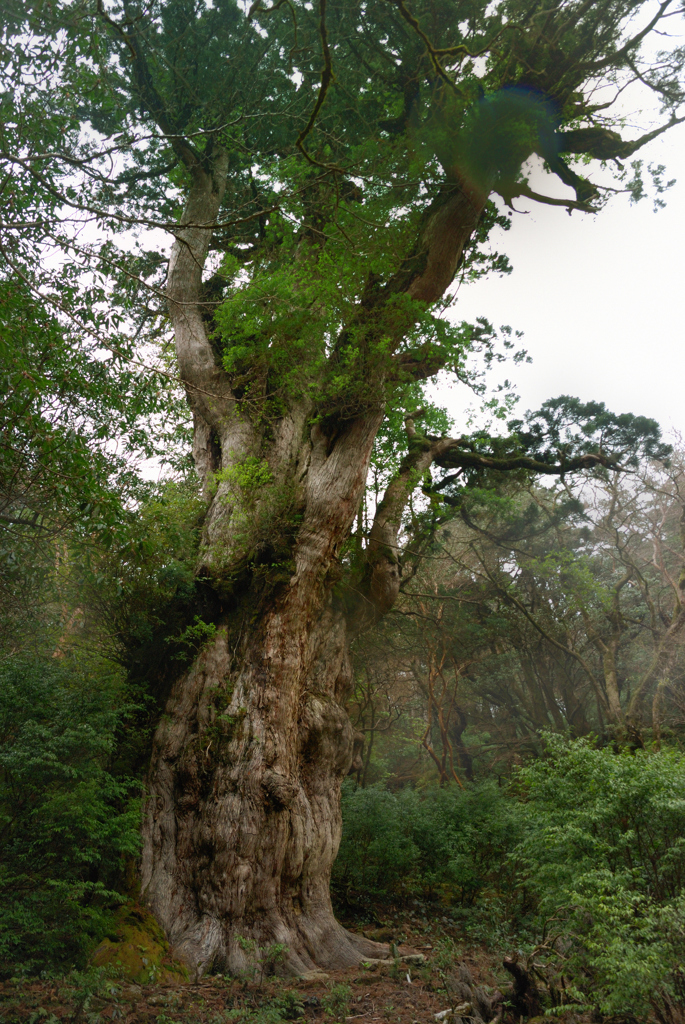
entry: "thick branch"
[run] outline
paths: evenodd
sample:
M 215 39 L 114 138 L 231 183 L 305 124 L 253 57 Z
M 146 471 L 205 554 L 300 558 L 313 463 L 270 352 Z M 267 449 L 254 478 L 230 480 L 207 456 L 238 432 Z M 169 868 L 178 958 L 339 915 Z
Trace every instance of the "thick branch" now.
M 210 426 L 217 430 L 232 405 L 233 398 L 226 374 L 217 362 L 206 332 L 201 300 L 202 273 L 225 187 L 228 163 L 227 153 L 222 149 L 215 153 L 211 174 L 196 166 L 193 171 L 193 183 L 171 254 L 167 282 L 167 295 L 171 319 L 174 327 L 176 349 L 181 377 L 199 391 L 189 391 L 189 402 Z
M 417 319 L 416 311 L 406 308 L 399 310 L 394 301 L 401 294 L 428 305 L 440 299 L 453 280 L 464 249 L 479 221 L 488 197 L 463 183 L 445 182 L 423 214 L 412 250 L 385 284 L 377 277 L 370 275 L 357 315 L 340 335 L 330 361 L 336 369 L 340 353 L 351 343 L 359 346 L 360 338 L 384 335 L 392 340 L 395 349 L 405 337 Z M 396 361 L 400 374 L 404 364 L 411 374 L 413 355 L 399 355 Z M 415 369 L 421 374 L 421 366 Z
M 426 379 L 433 376 L 444 367 L 446 360 L 444 354 L 438 351 L 424 352 L 412 350 L 400 353 L 393 358 L 393 365 L 396 369 L 396 379 L 403 380 L 409 378 L 416 381 Z
M 462 182 L 446 181 L 440 188 L 434 199 L 423 213 L 415 242 L 408 256 L 402 260 L 396 272 L 384 283 L 371 273 L 356 313 L 340 334 L 329 360 L 329 367 L 335 376 L 339 376 L 341 355 L 350 346 L 365 354 L 372 353 L 374 341 L 383 341 L 384 358 L 358 361 L 364 372 L 364 391 L 380 396 L 387 381 L 408 375 L 419 379 L 439 370 L 441 362 L 432 356 L 401 354 L 388 363 L 386 356 L 391 356 L 418 320 L 424 307 L 440 299 L 453 280 L 465 246 L 477 226 L 487 201 L 487 195 Z M 357 413 L 350 410 L 349 387 L 341 394 L 329 393 L 327 414 L 337 420 L 341 413 L 347 418 Z M 416 303 L 396 302 L 403 294 Z M 377 389 L 373 390 L 368 374 L 370 367 Z M 336 408 L 336 396 L 341 404 Z
M 428 303 L 436 302 L 442 296 L 453 280 L 464 248 L 480 219 L 487 201 L 487 195 L 462 181 L 453 181 L 445 184 L 440 193 L 425 211 L 414 250 L 389 281 L 382 293 L 383 297 L 406 292 L 411 298 Z
M 437 465 L 445 469 L 458 469 L 479 468 L 505 472 L 520 469 L 525 469 L 537 474 L 563 476 L 567 473 L 594 468 L 600 466 L 615 470 L 621 468 L 615 458 L 602 453 L 586 454 L 552 463 L 545 462 L 529 456 L 496 457 L 484 455 L 465 450 L 463 442 L 454 442 L 446 451 L 435 459 Z M 443 495 L 443 499 L 449 504 L 461 505 L 461 498 L 453 499 Z
M 413 491 L 432 464 L 448 469 L 478 468 L 505 472 L 523 469 L 539 474 L 562 476 L 569 472 L 589 469 L 599 465 L 613 469 L 620 468 L 616 458 L 600 453 L 586 454 L 552 463 L 545 462 L 528 456 L 494 457 L 476 453 L 469 449 L 470 441 L 463 439 L 425 437 L 417 432 L 414 421 L 423 413 L 414 413 L 405 420 L 410 449 L 401 464 L 399 471 L 389 484 L 376 512 L 367 549 L 367 574 L 363 592 L 377 616 L 386 614 L 396 601 L 400 588 L 400 558 L 399 535 L 403 513 Z M 441 493 L 442 488 L 456 479 L 452 476 L 435 485 L 424 489 L 424 493 L 437 496 L 448 505 L 459 507 L 464 503 L 462 496 L 452 497 Z
M 396 601 L 400 589 L 399 534 L 403 513 L 413 491 L 433 462 L 445 454 L 448 449 L 459 442 L 449 438 L 433 439 L 425 438 L 416 431 L 414 418 L 408 417 L 405 422 L 409 443 L 409 450 L 402 462 L 398 472 L 389 484 L 376 512 L 369 539 L 367 554 L 368 572 L 366 594 L 378 616 L 387 613 Z
M 513 210 L 512 200 L 521 196 L 542 204 L 563 207 L 570 211 L 575 209 L 584 212 L 596 212 L 595 208 L 585 201 L 549 197 L 535 192 L 525 183 L 517 183 L 513 189 L 498 193 Z M 587 193 L 592 193 L 591 198 L 596 198 L 597 190 L 589 183 L 585 182 Z M 573 176 L 582 184 L 584 180 Z M 574 187 L 571 181 L 564 182 Z
M 576 129 L 560 133 L 561 152 L 588 155 L 598 160 L 626 159 L 638 150 L 671 128 L 685 121 L 685 117 L 673 117 L 666 123 L 632 141 L 626 141 L 618 133 L 604 127 L 596 126 Z

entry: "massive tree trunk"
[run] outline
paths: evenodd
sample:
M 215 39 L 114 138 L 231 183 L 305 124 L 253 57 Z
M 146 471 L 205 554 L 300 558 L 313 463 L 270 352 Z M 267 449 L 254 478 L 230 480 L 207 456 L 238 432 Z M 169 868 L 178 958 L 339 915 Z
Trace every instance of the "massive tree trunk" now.
M 237 973 L 276 942 L 287 947 L 286 966 L 292 973 L 347 966 L 379 951 L 379 946 L 346 932 L 334 919 L 329 894 L 330 874 L 341 836 L 340 785 L 353 763 L 355 737 L 343 705 L 353 679 L 347 642 L 350 630 L 388 610 L 398 590 L 397 529 L 413 477 L 439 450 L 414 454 L 382 508 L 354 605 L 335 594 L 341 575 L 340 555 L 361 500 L 374 440 L 384 415 L 383 400 L 368 398 L 353 414 L 326 411 L 314 418 L 311 401 L 296 398 L 268 428 L 235 393 L 207 338 L 201 303 L 202 271 L 221 201 L 226 161 L 217 151 L 210 166 L 192 166 L 194 182 L 169 267 L 168 294 L 180 369 L 195 417 L 195 461 L 210 496 L 197 571 L 213 586 L 223 607 L 215 634 L 174 686 L 154 738 L 144 825 L 143 893 L 178 955 L 200 974 L 214 968 Z M 370 287 L 359 305 L 354 334 L 377 330 L 386 299 L 400 291 L 425 304 L 439 297 L 452 279 L 464 245 L 478 221 L 486 199 L 451 185 L 444 189 L 424 216 L 415 246 L 386 285 Z M 393 366 L 378 368 L 377 395 Z M 260 468 L 252 483 L 246 476 L 247 466 Z M 428 372 L 417 355 L 416 373 Z
M 275 942 L 288 945 L 287 967 L 297 974 L 318 967 L 344 967 L 374 953 L 379 947 L 348 934 L 334 920 L 328 891 L 330 872 L 340 841 L 340 783 L 353 764 L 354 732 L 341 704 L 352 681 L 345 615 L 331 597 L 336 552 L 349 529 L 360 494 L 377 421 L 371 418 L 324 458 L 324 439 L 311 447 L 306 483 L 308 510 L 294 546 L 292 574 L 287 582 L 263 583 L 257 573 L 243 595 L 226 602 L 231 612 L 187 673 L 177 680 L 155 737 L 146 814 L 143 892 L 179 956 L 200 972 L 214 966 L 236 973 L 254 956 L 248 944 L 253 939 L 262 950 Z
M 223 626 L 186 675 L 177 681 L 155 739 L 147 807 L 144 890 L 178 955 L 201 972 L 213 967 L 239 973 L 253 956 L 245 940 L 254 940 L 262 950 L 277 942 L 288 946 L 287 967 L 296 974 L 318 967 L 345 967 L 375 953 L 376 945 L 349 935 L 334 920 L 327 886 L 340 838 L 339 784 L 352 765 L 353 731 L 341 704 L 351 679 L 344 618 L 306 572 L 266 606 L 243 609 L 237 614 L 238 636 Z

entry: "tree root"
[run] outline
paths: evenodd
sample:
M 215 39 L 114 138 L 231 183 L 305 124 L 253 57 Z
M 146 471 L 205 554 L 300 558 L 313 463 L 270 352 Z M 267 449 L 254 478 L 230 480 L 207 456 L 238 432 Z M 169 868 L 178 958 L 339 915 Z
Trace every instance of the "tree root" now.
M 255 927 L 221 928 L 219 921 L 205 919 L 173 941 L 173 956 L 186 965 L 196 979 L 208 974 L 220 973 L 241 977 L 262 973 L 266 975 L 275 974 L 287 977 L 297 977 L 330 970 L 341 970 L 371 959 L 386 960 L 390 957 L 390 947 L 350 932 L 343 928 L 332 915 L 323 915 L 315 921 L 302 915 L 288 924 L 282 918 L 268 922 L 273 926 L 267 931 L 263 920 Z

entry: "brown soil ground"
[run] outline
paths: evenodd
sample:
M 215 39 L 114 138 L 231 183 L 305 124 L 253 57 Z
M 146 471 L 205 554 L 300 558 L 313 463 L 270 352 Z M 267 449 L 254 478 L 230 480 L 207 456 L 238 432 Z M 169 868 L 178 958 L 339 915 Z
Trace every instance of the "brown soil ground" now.
M 304 1020 L 309 1024 L 338 1021 L 357 1021 L 361 1024 L 408 1024 L 433 1022 L 435 1013 L 450 1006 L 448 997 L 431 981 L 429 968 L 410 972 L 410 982 L 404 972 L 398 977 L 389 976 L 386 972 L 354 969 L 329 973 L 326 978 L 305 980 L 266 979 L 262 982 L 245 983 L 214 977 L 183 985 L 137 985 L 110 983 L 110 992 L 93 994 L 86 1000 L 65 982 L 58 984 L 35 981 L 20 983 L 4 982 L 0 988 L 0 1020 L 9 1024 L 16 1022 L 47 1023 L 54 1021 L 93 1021 L 96 1013 L 102 1021 L 145 1022 L 164 1024 L 221 1024 L 240 1018 L 239 1009 L 253 1012 L 262 1010 L 267 1024 L 269 1009 L 290 991 L 293 1004 L 292 1019 Z
M 333 1020 L 371 1024 L 434 1024 L 434 1014 L 451 1006 L 441 980 L 441 971 L 433 962 L 434 945 L 413 934 L 411 943 L 398 946 L 399 955 L 421 952 L 428 958 L 422 967 L 397 966 L 391 961 L 385 966 L 358 967 L 306 979 L 256 978 L 248 981 L 216 977 L 202 979 L 199 983 L 134 985 L 115 978 L 80 982 L 67 979 L 60 981 L 19 980 L 0 983 L 0 1021 L 4 1024 L 54 1024 L 58 1021 L 96 1024 L 97 1019 L 132 1024 L 136 1022 L 155 1024 L 238 1024 L 245 1013 L 262 1019 L 254 1024 L 269 1024 L 273 1009 L 285 1000 L 289 1000 L 288 1016 L 305 1024 L 332 1024 Z M 460 950 L 459 960 L 467 965 L 477 983 L 494 986 L 498 981 L 486 952 L 475 950 Z M 373 937 L 386 938 L 377 931 Z
M 508 980 L 502 968 L 502 958 L 481 948 L 463 946 L 444 930 L 428 939 L 408 924 L 383 929 L 365 930 L 367 936 L 383 940 L 394 932 L 407 940 L 395 949 L 399 955 L 423 953 L 427 959 L 423 966 L 408 967 L 400 962 L 357 967 L 305 979 L 266 978 L 232 979 L 219 976 L 204 978 L 198 982 L 136 985 L 122 979 L 83 975 L 58 981 L 16 980 L 0 983 L 0 1024 L 104 1024 L 111 1021 L 127 1024 L 281 1024 L 284 1018 L 306 1024 L 436 1024 L 435 1014 L 454 1005 L 445 985 L 445 975 L 460 964 L 467 966 L 475 984 L 504 991 Z

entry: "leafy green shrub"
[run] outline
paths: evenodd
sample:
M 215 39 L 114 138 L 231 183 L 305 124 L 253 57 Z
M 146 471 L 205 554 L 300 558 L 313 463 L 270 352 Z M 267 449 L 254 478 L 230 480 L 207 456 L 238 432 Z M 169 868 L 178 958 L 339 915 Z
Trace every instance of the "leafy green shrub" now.
M 111 887 L 118 879 L 123 856 L 138 852 L 139 802 L 133 793 L 137 786 L 129 779 L 115 778 L 106 768 L 115 744 L 115 732 L 125 713 L 117 675 L 102 670 L 94 679 L 57 660 L 28 660 L 13 658 L 0 663 L 0 973 L 29 973 L 83 964 L 90 947 L 108 930 L 111 906 L 123 900 Z
M 411 823 L 403 814 L 399 797 L 380 786 L 356 789 L 349 779 L 343 788 L 343 837 L 334 869 L 334 880 L 339 884 L 379 891 L 393 890 L 404 876 L 413 876 L 419 852 L 411 837 Z
M 419 880 L 425 890 L 437 885 L 447 887 L 451 901 L 469 907 L 487 891 L 494 894 L 509 886 L 510 867 L 506 855 L 521 835 L 517 809 L 496 784 L 490 780 L 469 785 L 463 790 L 455 786 L 430 789 L 424 794 L 411 791 L 401 794 L 402 812 L 412 820 L 412 838 L 419 850 Z
M 351 986 L 341 983 L 332 986 L 327 995 L 323 998 L 322 1003 L 326 1016 L 331 1018 L 335 1021 L 345 1022 L 345 1017 L 348 1012 L 352 996 Z
M 285 989 L 281 994 L 273 997 L 271 1002 L 279 1011 L 283 1020 L 298 1020 L 305 1016 L 305 1008 L 304 997 L 300 992 L 295 989 Z
M 510 785 L 502 788 L 488 781 L 468 786 L 392 793 L 375 786 L 365 790 L 346 785 L 343 795 L 343 838 L 333 877 L 337 888 L 351 887 L 380 897 L 412 892 L 425 897 L 436 889 L 469 938 L 528 950 L 566 980 L 562 987 L 581 1006 L 608 1014 L 642 1015 L 674 1003 L 685 1010 L 681 966 L 685 959 L 685 756 L 671 749 L 656 753 L 596 749 L 588 740 L 569 741 L 557 736 L 546 736 L 546 754 L 518 771 Z
M 604 1013 L 647 1013 L 651 1005 L 674 991 L 676 973 L 685 953 L 685 757 L 676 751 L 615 753 L 610 749 L 596 749 L 586 740 L 568 742 L 559 737 L 548 736 L 546 758 L 534 762 L 517 773 L 525 836 L 512 854 L 519 860 L 519 883 L 529 886 L 538 899 L 538 935 L 548 943 L 559 934 L 554 955 Z
M 264 1000 L 257 1006 L 243 1005 L 235 1007 L 213 1019 L 217 1022 L 221 1020 L 229 1024 L 281 1024 L 285 1021 L 296 1021 L 305 1019 L 305 1003 L 303 994 L 294 989 L 286 989 L 272 997 Z M 342 989 L 346 986 L 335 986 Z M 176 1024 L 171 1021 L 167 1024 Z M 161 1018 L 157 1018 L 158 1024 Z
M 337 884 L 389 893 L 408 888 L 429 893 L 438 886 L 446 891 L 450 901 L 469 907 L 486 888 L 496 892 L 509 885 L 510 866 L 506 855 L 521 836 L 516 807 L 497 785 L 488 781 L 461 789 L 455 786 L 417 791 L 408 788 L 392 794 L 378 785 L 361 790 L 347 783 L 343 791 L 343 838 L 333 874 Z

